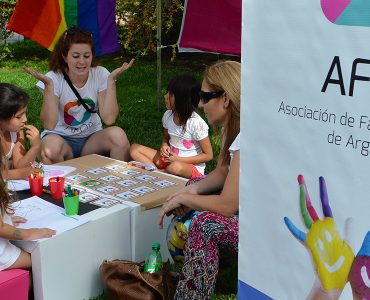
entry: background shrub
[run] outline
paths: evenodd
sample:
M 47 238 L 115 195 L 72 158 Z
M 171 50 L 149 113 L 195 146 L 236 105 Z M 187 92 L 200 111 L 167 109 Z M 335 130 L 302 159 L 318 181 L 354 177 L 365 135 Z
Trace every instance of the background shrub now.
M 136 0 L 117 0 L 116 12 L 119 41 L 123 49 L 129 53 L 139 56 L 147 56 L 153 55 L 156 51 L 157 42 L 156 33 L 157 28 L 156 5 L 157 0 L 148 0 L 144 1 Z M 175 45 L 177 42 L 181 26 L 183 11 L 183 0 L 162 0 L 162 45 Z
M 6 30 L 6 26 L 14 10 L 15 5 L 16 1 L 14 0 L 10 0 L 12 1 L 1 1 L 0 4 L 0 42 L 5 44 L 6 43 L 6 39 L 10 36 L 12 32 L 8 30 Z M 1 61 L 8 57 L 11 57 L 11 53 L 10 48 L 5 45 L 0 53 L 0 61 Z

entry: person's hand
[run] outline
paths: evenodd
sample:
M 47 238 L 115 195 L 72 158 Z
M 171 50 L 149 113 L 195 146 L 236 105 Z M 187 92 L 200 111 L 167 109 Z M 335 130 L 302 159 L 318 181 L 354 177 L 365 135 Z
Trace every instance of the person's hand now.
M 11 217 L 12 223 L 15 227 L 18 227 L 20 224 L 28 222 L 26 221 L 28 220 L 22 217 L 18 216 L 16 216 L 15 215 Z
M 167 197 L 166 202 L 168 202 L 172 200 L 174 198 L 182 194 L 188 194 L 197 195 L 198 193 L 194 185 L 195 184 L 191 184 L 184 187 L 178 191 L 168 196 L 168 199 Z
M 163 143 L 160 149 L 160 155 L 165 158 L 168 158 L 171 154 L 171 148 L 167 143 Z
M 190 211 L 192 209 L 188 207 L 183 205 L 182 204 L 182 196 L 186 194 L 191 194 L 195 195 L 198 193 L 193 185 L 189 185 L 174 193 L 172 194 L 166 199 L 158 216 L 158 221 L 160 228 L 163 228 L 163 219 L 166 214 L 168 216 L 173 215 L 177 216 L 184 215 Z
M 164 158 L 164 160 L 166 163 L 170 163 L 174 162 L 178 160 L 178 156 L 177 154 L 173 154 L 171 152 L 169 156 Z
M 30 169 L 30 173 L 27 175 L 34 174 L 32 175 L 37 175 L 41 173 L 43 173 L 43 169 L 37 168 L 38 167 L 33 167 L 31 163 Z
M 191 208 L 190 208 L 186 206 L 182 205 L 180 207 L 176 208 L 169 213 L 165 214 L 168 215 L 173 215 L 177 217 L 179 216 L 183 216 L 187 214 L 191 211 Z
M 38 80 L 44 83 L 46 88 L 47 85 L 48 86 L 52 85 L 53 83 L 52 79 L 45 75 L 35 70 L 25 66 L 23 66 L 22 69 L 26 72 L 31 75 Z
M 38 173 L 42 173 L 43 171 L 42 169 L 31 167 L 33 166 L 28 166 L 30 167 L 26 167 L 19 169 L 20 174 L 19 175 L 20 179 L 22 179 L 27 180 L 30 175 L 32 174 L 37 175 Z
M 173 197 L 170 201 L 166 201 L 162 206 L 161 210 L 158 216 L 158 223 L 161 229 L 163 229 L 163 219 L 166 214 L 167 216 L 171 215 L 174 210 L 178 209 L 182 206 L 181 199 L 182 198 L 181 195 L 176 196 L 178 197 Z
M 320 195 L 324 217 L 324 221 L 319 219 L 316 212 L 311 203 L 304 180 L 302 175 L 298 175 L 298 179 L 300 190 L 300 203 L 301 213 L 306 226 L 309 230 L 307 234 L 300 230 L 292 223 L 288 217 L 284 218 L 285 224 L 293 235 L 296 238 L 306 246 L 311 253 L 317 274 L 322 287 L 319 287 L 320 293 L 327 295 L 327 299 L 338 298 L 333 295 L 340 295 L 348 279 L 348 275 L 354 258 L 354 254 L 352 249 L 347 242 L 342 239 L 336 228 L 328 198 L 325 181 L 323 177 L 319 177 L 320 185 Z M 346 229 L 350 226 L 346 220 Z
M 30 146 L 33 147 L 40 147 L 41 145 L 41 143 L 39 131 L 37 128 L 32 125 L 25 125 L 25 133 L 26 137 L 30 142 Z
M 370 231 L 368 231 L 365 237 L 362 245 L 352 265 L 349 276 L 349 281 L 351 285 L 354 299 L 359 300 L 366 299 L 370 299 L 370 280 L 369 276 L 370 270 Z
M 33 228 L 29 229 L 22 229 L 26 231 L 26 239 L 29 240 L 34 240 L 38 239 L 49 238 L 55 235 L 56 233 L 56 231 L 48 228 Z
M 134 62 L 135 59 L 131 59 L 131 61 L 129 63 L 125 62 L 122 64 L 122 66 L 112 71 L 109 76 L 114 80 L 117 80 L 117 78 L 130 68 Z

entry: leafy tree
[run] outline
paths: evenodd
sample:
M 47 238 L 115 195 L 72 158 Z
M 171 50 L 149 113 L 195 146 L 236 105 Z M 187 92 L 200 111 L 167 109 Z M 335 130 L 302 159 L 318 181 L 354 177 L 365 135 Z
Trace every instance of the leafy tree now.
M 2 43 L 6 43 L 6 39 L 10 36 L 11 32 L 12 31 L 6 30 L 6 26 L 14 10 L 15 5 L 16 1 L 15 0 L 13 1 L 0 1 L 0 42 Z M 6 44 L 2 49 L 1 53 L 0 54 L 0 61 L 4 60 L 7 57 L 11 56 L 11 52 L 7 46 Z
M 117 7 L 116 12 L 119 36 L 119 40 L 125 50 L 130 53 L 143 56 L 149 55 L 156 52 L 157 42 L 156 33 L 157 29 L 156 4 L 157 0 L 117 0 Z M 162 5 L 161 9 L 162 23 L 162 45 L 171 46 L 176 45 L 179 34 L 184 7 L 183 6 L 183 0 L 161 0 Z

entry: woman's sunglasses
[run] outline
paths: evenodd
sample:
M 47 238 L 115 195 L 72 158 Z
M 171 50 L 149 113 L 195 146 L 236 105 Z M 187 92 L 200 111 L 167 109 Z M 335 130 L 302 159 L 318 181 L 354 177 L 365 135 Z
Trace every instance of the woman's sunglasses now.
M 211 99 L 220 97 L 220 96 L 224 94 L 224 90 L 217 90 L 219 91 L 208 92 L 200 91 L 199 96 L 200 96 L 200 100 L 202 100 L 204 104 L 208 103 Z

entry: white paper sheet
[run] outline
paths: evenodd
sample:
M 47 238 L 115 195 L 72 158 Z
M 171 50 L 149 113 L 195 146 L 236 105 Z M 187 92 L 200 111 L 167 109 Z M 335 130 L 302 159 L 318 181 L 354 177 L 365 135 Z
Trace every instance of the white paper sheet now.
M 68 174 L 76 170 L 76 168 L 75 167 L 67 166 L 45 165 L 44 166 L 44 180 L 43 184 L 44 186 L 48 186 L 48 180 L 52 177 L 56 177 L 58 176 L 63 177 Z M 29 184 L 27 180 L 9 180 L 8 183 L 8 189 L 12 191 L 19 191 L 26 190 L 30 189 Z
M 29 220 L 25 223 L 20 225 L 19 228 L 49 228 L 55 230 L 57 235 L 61 233 L 71 229 L 79 226 L 89 221 L 89 219 L 84 216 L 66 216 L 64 209 L 51 203 L 44 200 L 36 196 L 35 196 L 16 202 L 12 205 L 15 210 L 15 215 L 23 217 Z

